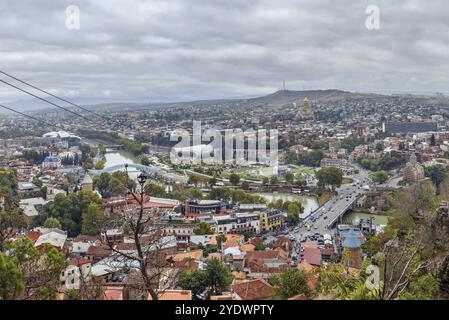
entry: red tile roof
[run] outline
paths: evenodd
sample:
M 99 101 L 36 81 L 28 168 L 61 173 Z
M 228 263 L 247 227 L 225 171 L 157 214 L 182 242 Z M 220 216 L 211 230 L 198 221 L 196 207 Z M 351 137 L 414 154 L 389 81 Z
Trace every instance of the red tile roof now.
M 304 248 L 304 249 L 301 255 L 302 255 L 303 260 L 314 266 L 320 266 L 321 264 L 321 254 L 320 249 L 316 248 L 312 248 L 308 247 L 310 248 Z
M 243 300 L 252 300 L 265 299 L 270 297 L 273 295 L 274 291 L 273 287 L 263 279 L 244 281 L 231 285 L 231 290 L 239 296 Z

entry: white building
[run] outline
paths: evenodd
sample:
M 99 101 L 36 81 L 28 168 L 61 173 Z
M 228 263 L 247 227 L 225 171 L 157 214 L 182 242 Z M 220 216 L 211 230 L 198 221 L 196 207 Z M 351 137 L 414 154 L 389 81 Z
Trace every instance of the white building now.
M 69 263 L 67 267 L 61 273 L 60 277 L 61 285 L 65 287 L 67 290 L 74 289 L 79 289 L 82 283 L 82 281 L 87 282 L 91 279 L 91 268 L 92 264 L 90 260 L 84 259 L 72 259 Z
M 214 222 L 215 222 L 212 226 L 215 232 L 219 233 L 223 232 L 224 233 L 228 232 L 229 233 L 243 233 L 247 231 L 258 233 L 260 232 L 260 217 L 258 213 L 234 213 L 236 214 L 222 215 L 213 217 Z

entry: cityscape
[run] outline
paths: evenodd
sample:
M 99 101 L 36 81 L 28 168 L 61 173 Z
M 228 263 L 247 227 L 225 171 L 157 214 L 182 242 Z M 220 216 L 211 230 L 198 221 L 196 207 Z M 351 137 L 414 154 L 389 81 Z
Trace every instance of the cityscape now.
M 313 27 L 300 35 L 311 44 L 302 46 L 280 26 L 293 12 L 313 26 L 317 17 L 316 31 L 323 29 L 313 1 L 280 1 L 280 7 L 262 0 L 253 6 L 237 0 L 225 5 L 194 1 L 199 10 L 187 8 L 185 2 L 135 1 L 135 21 L 121 5 L 109 7 L 86 0 L 56 8 L 48 1 L 42 1 L 51 13 L 34 19 L 35 26 L 46 26 L 41 32 L 13 38 L 13 26 L 37 8 L 7 0 L 0 10 L 12 14 L 1 21 L 0 76 L 0 300 L 93 300 L 260 301 L 257 310 L 272 314 L 271 300 L 445 300 L 449 298 L 449 96 L 447 75 L 441 73 L 449 51 L 445 50 L 448 26 L 426 38 L 426 48 L 437 48 L 435 55 L 421 56 L 423 39 L 436 26 L 427 19 L 444 20 L 436 5 L 407 0 L 401 5 L 379 1 L 378 7 L 365 3 L 352 4 L 344 27 L 329 1 L 321 1 L 324 13 L 336 19 L 334 39 L 314 38 Z M 391 12 L 400 8 L 412 16 L 427 9 L 422 18 L 423 31 L 404 28 L 409 38 L 415 37 L 416 53 L 396 61 L 404 37 L 392 38 L 393 30 L 402 20 L 391 22 Z M 341 46 L 339 38 L 344 36 L 364 39 L 380 45 L 376 51 Z M 177 22 L 186 34 L 178 34 L 161 21 L 176 22 L 179 14 L 191 23 Z M 389 65 L 375 68 L 363 79 L 363 72 L 353 71 L 372 63 Z M 326 55 L 327 71 L 317 64 L 314 56 Z M 151 24 L 153 36 L 133 32 Z M 276 34 L 279 53 L 270 45 L 271 32 Z M 394 49 L 380 40 L 399 41 Z M 139 69 L 141 59 L 154 65 Z M 317 48 L 326 39 L 331 49 Z M 110 14 L 121 27 L 105 20 Z M 267 19 L 267 29 L 254 17 Z M 336 66 L 347 63 L 340 49 L 354 65 Z M 259 39 L 250 32 L 260 27 Z M 228 23 L 219 13 L 230 14 Z M 196 42 L 195 37 L 204 37 L 204 43 Z

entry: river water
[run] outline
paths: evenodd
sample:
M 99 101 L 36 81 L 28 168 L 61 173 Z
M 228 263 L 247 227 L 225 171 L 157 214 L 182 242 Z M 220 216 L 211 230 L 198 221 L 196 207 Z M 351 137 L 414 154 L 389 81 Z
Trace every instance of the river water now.
M 109 152 L 105 154 L 106 161 L 105 164 L 105 168 L 106 168 L 118 165 L 131 164 L 135 164 L 136 162 L 131 155 L 126 153 L 127 152 Z
M 272 202 L 281 199 L 284 201 L 300 201 L 304 208 L 304 212 L 299 217 L 303 218 L 307 217 L 312 211 L 316 210 L 319 206 L 319 202 L 315 197 L 309 196 L 298 195 L 289 193 L 255 193 L 258 195 L 264 197 L 267 201 Z
M 388 216 L 382 215 L 377 215 L 366 213 L 355 212 L 351 212 L 344 216 L 343 221 L 344 223 L 353 224 L 357 224 L 360 219 L 368 219 L 373 218 L 373 225 L 378 226 L 382 225 L 386 225 L 388 221 Z

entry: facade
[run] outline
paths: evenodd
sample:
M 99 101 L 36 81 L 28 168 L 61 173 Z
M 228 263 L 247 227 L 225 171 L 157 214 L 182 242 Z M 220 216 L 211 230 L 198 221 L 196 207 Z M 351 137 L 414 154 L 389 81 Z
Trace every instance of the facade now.
M 42 164 L 42 168 L 45 169 L 49 169 L 51 170 L 60 168 L 62 166 L 61 161 L 61 159 L 57 156 L 49 156 L 45 158 Z
M 348 172 L 352 170 L 352 168 L 349 164 L 349 162 L 345 159 L 339 159 L 323 158 L 320 163 L 321 168 L 325 168 L 334 167 L 344 172 Z
M 197 224 L 193 223 L 167 223 L 164 227 L 164 235 L 171 235 L 176 237 L 176 241 L 178 250 L 187 250 L 190 246 L 190 242 L 191 236 L 195 234 L 193 231 Z
M 17 189 L 17 194 L 20 198 L 27 197 L 37 197 L 41 195 L 41 189 L 32 183 L 19 183 Z
M 212 226 L 215 232 L 220 233 L 224 233 L 228 232 L 237 233 L 252 232 L 256 233 L 256 234 L 260 232 L 260 217 L 258 213 L 237 213 L 233 214 L 214 217 L 215 224 Z
M 259 213 L 260 219 L 260 227 L 261 231 L 265 232 L 269 232 L 275 230 L 281 229 L 283 225 L 284 221 L 284 216 L 280 210 L 272 210 L 268 211 L 264 211 Z
M 68 265 L 61 273 L 60 278 L 61 284 L 66 290 L 73 289 L 80 289 L 81 284 L 83 280 L 87 283 L 90 279 L 90 270 L 92 263 L 90 260 L 82 258 L 83 259 L 73 259 Z
M 339 151 L 341 147 L 341 141 L 337 138 L 333 138 L 329 140 L 329 150 L 331 153 L 335 153 L 339 152 Z
M 218 200 L 205 200 L 189 199 L 185 204 L 183 208 L 184 214 L 188 217 L 193 217 L 198 216 L 204 214 L 215 214 L 217 215 L 225 213 L 226 209 L 224 204 Z
M 413 183 L 421 180 L 424 179 L 425 175 L 423 166 L 417 162 L 416 156 L 413 154 L 410 158 L 409 162 L 406 165 L 403 171 L 403 177 L 404 181 Z
M 417 133 L 426 132 L 433 132 L 437 131 L 437 123 L 431 122 L 394 122 L 390 123 L 383 123 L 383 132 L 387 132 L 395 134 Z

